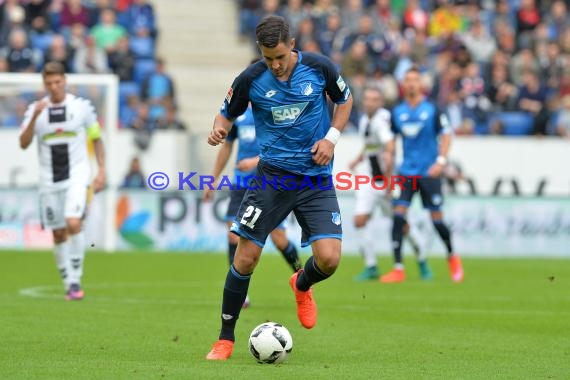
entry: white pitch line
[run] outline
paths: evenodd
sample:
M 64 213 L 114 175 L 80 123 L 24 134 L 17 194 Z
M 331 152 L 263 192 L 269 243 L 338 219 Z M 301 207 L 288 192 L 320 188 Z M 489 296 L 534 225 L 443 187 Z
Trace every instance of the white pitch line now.
M 128 298 L 122 297 L 96 296 L 87 295 L 86 299 L 98 301 L 112 301 L 121 303 L 138 304 L 169 304 L 210 306 L 219 304 L 218 300 L 199 302 L 192 301 L 190 298 L 182 299 L 150 298 Z M 64 299 L 63 290 L 60 285 L 41 285 L 39 286 L 30 287 L 20 289 L 18 293 L 20 296 L 41 299 Z M 86 288 L 90 289 L 119 288 L 137 288 L 158 287 L 163 287 L 170 285 L 187 288 L 194 288 L 202 285 L 197 283 L 192 284 L 168 283 L 101 283 L 99 284 L 91 284 Z M 55 294 L 52 292 L 61 290 L 62 294 Z

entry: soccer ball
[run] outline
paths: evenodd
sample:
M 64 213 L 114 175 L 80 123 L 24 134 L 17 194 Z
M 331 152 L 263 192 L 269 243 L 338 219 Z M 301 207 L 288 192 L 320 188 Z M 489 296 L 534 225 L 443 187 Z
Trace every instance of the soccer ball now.
M 267 322 L 261 324 L 254 328 L 249 337 L 249 350 L 253 357 L 260 363 L 280 363 L 284 361 L 292 350 L 293 344 L 292 336 L 286 328 L 280 324 L 272 322 Z

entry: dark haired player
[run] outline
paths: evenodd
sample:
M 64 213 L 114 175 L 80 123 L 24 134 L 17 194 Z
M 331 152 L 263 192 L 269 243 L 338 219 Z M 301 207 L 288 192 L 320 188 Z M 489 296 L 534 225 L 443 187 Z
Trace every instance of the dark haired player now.
M 260 153 L 256 176 L 270 182 L 280 183 L 285 175 L 293 185 L 286 189 L 279 185 L 262 188 L 261 183 L 252 182 L 245 195 L 231 230 L 240 237 L 233 263 L 227 275 L 223 293 L 220 335 L 207 356 L 208 360 L 226 360 L 231 356 L 235 339 L 234 329 L 247 293 L 251 276 L 258 262 L 267 237 L 292 210 L 303 231 L 301 246 L 311 245 L 313 254 L 306 262 L 304 268 L 293 275 L 290 280 L 297 304 L 297 316 L 303 326 L 310 329 L 317 323 L 317 310 L 310 286 L 331 277 L 340 263 L 342 230 L 340 212 L 334 186 L 300 186 L 306 176 L 322 184 L 332 180 L 331 173 L 334 148 L 348 120 L 352 106 L 352 98 L 348 87 L 331 61 L 322 55 L 301 52 L 294 49 L 295 40 L 291 38 L 289 27 L 284 18 L 277 16 L 267 16 L 256 27 L 257 42 L 264 60 L 250 66 L 235 79 L 217 116 L 207 142 L 214 146 L 223 142 L 230 130 L 234 119 L 243 114 L 251 101 Z M 331 121 L 327 106 L 327 95 L 336 104 Z
M 438 111 L 434 104 L 424 98 L 421 86 L 421 76 L 418 70 L 412 67 L 405 75 L 403 82 L 403 88 L 404 100 L 392 110 L 392 130 L 395 135 L 400 134 L 403 140 L 403 160 L 398 173 L 404 176 L 421 176 L 417 181 L 417 189 L 414 189 L 412 179 L 408 178 L 404 185 L 399 198 L 394 200 L 394 207 L 392 236 L 395 264 L 393 270 L 380 278 L 380 282 L 387 283 L 401 282 L 405 280 L 405 275 L 401 251 L 403 232 L 407 210 L 416 191 L 420 192 L 423 206 L 429 210 L 432 221 L 448 252 L 448 261 L 451 278 L 454 282 L 462 282 L 464 275 L 460 257 L 453 250 L 450 230 L 444 222 L 441 209 L 443 202 L 441 177 L 443 168 L 447 161 L 447 156 L 451 141 L 451 133 L 446 116 Z M 393 138 L 386 146 L 387 157 L 394 157 L 395 143 Z

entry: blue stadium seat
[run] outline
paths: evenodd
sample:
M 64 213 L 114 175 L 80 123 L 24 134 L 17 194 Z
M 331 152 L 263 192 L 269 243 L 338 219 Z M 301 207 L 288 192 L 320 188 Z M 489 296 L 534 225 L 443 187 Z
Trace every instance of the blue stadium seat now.
M 500 112 L 492 115 L 490 119 L 489 124 L 498 119 L 502 123 L 503 129 L 503 134 L 511 136 L 520 136 L 531 135 L 533 128 L 534 120 L 532 116 L 526 113 L 522 112 Z
M 154 59 L 139 59 L 135 61 L 134 70 L 134 81 L 139 84 L 143 82 L 150 73 L 154 72 L 156 67 L 156 63 Z
M 131 95 L 135 95 L 140 96 L 140 85 L 135 82 L 121 82 L 119 85 L 119 97 L 120 103 L 121 105 L 126 103 L 129 96 Z
M 153 59 L 155 55 L 155 48 L 153 39 L 149 37 L 145 37 L 131 36 L 130 39 L 130 47 L 136 59 L 144 59 L 148 58 Z

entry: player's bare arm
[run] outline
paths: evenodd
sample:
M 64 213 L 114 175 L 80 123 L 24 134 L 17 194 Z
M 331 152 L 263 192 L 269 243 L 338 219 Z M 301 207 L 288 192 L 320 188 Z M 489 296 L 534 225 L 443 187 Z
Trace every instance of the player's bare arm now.
M 236 167 L 238 169 L 242 171 L 250 171 L 254 169 L 258 165 L 259 161 L 259 156 L 255 156 L 257 157 L 246 158 L 241 160 L 237 162 Z
M 437 177 L 441 176 L 444 167 L 447 162 L 447 157 L 449 149 L 451 142 L 451 134 L 444 134 L 440 136 L 439 150 L 439 154 L 435 163 L 429 168 L 428 175 L 431 177 Z
M 213 128 L 208 137 L 208 144 L 213 145 L 211 146 L 216 146 L 224 142 L 224 140 L 227 136 L 233 124 L 233 122 L 229 120 L 222 115 L 218 113 L 215 118 Z
M 41 100 L 36 102 L 32 118 L 20 136 L 20 145 L 22 149 L 26 149 L 32 142 L 35 130 L 35 124 L 37 119 L 41 113 L 47 106 L 47 102 L 45 100 Z
M 98 171 L 93 181 L 93 188 L 95 193 L 96 193 L 104 189 L 106 182 L 105 156 L 105 152 L 103 142 L 100 138 L 93 140 L 93 145 L 95 153 L 97 163 L 98 167 Z
M 223 144 L 218 152 L 214 165 L 212 176 L 217 180 L 221 173 L 225 167 L 230 157 L 233 150 L 233 143 L 229 142 L 224 144 Z M 205 202 L 211 201 L 213 198 L 213 190 L 211 190 L 209 186 L 205 186 L 202 198 Z
M 329 131 L 329 133 L 333 132 L 337 135 L 332 137 L 337 141 L 340 134 L 347 124 L 351 112 L 353 101 L 352 96 L 350 96 L 344 104 L 336 104 L 331 125 L 331 130 L 334 128 L 336 131 Z M 328 165 L 333 156 L 336 141 L 332 141 L 325 137 L 324 139 L 317 141 L 311 150 L 314 162 L 319 165 Z
M 363 148 L 362 150 L 357 157 L 354 158 L 349 164 L 349 170 L 351 171 L 355 171 L 356 166 L 363 161 L 365 149 Z

